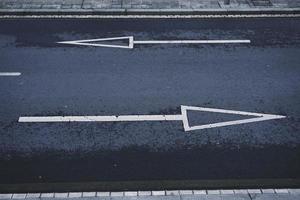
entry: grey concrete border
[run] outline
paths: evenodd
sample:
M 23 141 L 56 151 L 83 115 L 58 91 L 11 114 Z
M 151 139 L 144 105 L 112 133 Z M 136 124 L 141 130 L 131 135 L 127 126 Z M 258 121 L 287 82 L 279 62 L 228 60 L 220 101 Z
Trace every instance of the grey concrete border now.
M 198 193 L 198 190 L 175 190 L 169 191 L 171 190 L 149 191 L 131 191 L 97 192 L 80 192 L 58 193 L 25 193 L 3 194 L 0 193 L 0 199 L 23 199 L 42 198 L 46 199 L 47 198 L 54 198 L 58 199 L 65 198 L 75 198 L 98 197 L 126 197 L 149 196 L 173 196 L 206 195 L 233 195 L 231 196 L 238 195 L 247 195 L 245 196 L 254 195 L 260 195 L 267 194 L 280 195 L 284 194 L 289 195 L 300 195 L 300 189 L 285 189 L 279 188 L 281 189 L 253 189 L 235 190 L 231 189 L 221 190 L 204 190 L 200 193 Z M 244 192 L 238 192 L 242 190 Z M 56 195 L 61 194 L 63 195 Z
M 241 15 L 250 14 L 300 14 L 300 8 L 249 8 L 245 9 L 229 8 L 227 9 L 221 8 L 219 9 L 0 9 L 0 15 L 234 15 L 243 14 Z

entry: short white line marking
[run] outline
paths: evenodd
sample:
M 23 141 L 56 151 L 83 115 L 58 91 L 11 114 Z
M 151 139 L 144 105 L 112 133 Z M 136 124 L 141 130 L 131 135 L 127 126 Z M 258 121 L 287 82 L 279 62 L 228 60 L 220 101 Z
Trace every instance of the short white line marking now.
M 84 18 L 99 19 L 120 19 L 132 19 L 130 18 L 139 19 L 152 19 L 179 18 L 189 18 L 187 19 L 194 18 L 246 18 L 275 18 L 282 17 L 280 18 L 295 17 L 300 17 L 300 14 L 239 14 L 241 15 L 235 14 L 237 15 L 4 15 L 0 16 L 0 19 L 29 18 L 37 19 L 44 18 L 68 18 L 75 19 L 79 18 L 80 19 Z
M 84 40 L 64 41 L 58 42 L 56 43 L 63 44 L 79 45 L 88 46 L 103 47 L 122 48 L 131 49 L 135 46 L 133 45 L 142 44 L 216 44 L 245 43 L 251 43 L 251 41 L 249 40 L 143 40 L 137 41 L 139 40 L 134 40 L 134 36 L 126 36 L 122 37 L 114 37 L 106 38 L 90 39 Z M 94 43 L 92 42 L 115 41 L 117 40 L 128 40 L 128 45 L 116 45 L 104 44 Z
M 38 123 L 45 122 L 47 123 L 52 122 L 122 122 L 145 121 L 182 121 L 184 130 L 187 131 L 206 129 L 226 126 L 242 124 L 262 121 L 285 118 L 285 116 L 249 112 L 228 110 L 220 109 L 199 107 L 189 106 L 185 106 L 181 105 L 181 114 L 173 115 L 125 115 L 115 116 L 117 115 L 109 116 L 33 116 L 29 116 L 19 117 L 19 122 L 25 122 L 29 123 L 36 122 L 40 122 Z M 255 118 L 239 120 L 215 123 L 195 126 L 190 126 L 189 124 L 187 112 L 189 110 L 195 111 L 210 112 L 241 115 L 252 116 Z
M 19 72 L 0 72 L 0 76 L 19 76 L 22 74 Z

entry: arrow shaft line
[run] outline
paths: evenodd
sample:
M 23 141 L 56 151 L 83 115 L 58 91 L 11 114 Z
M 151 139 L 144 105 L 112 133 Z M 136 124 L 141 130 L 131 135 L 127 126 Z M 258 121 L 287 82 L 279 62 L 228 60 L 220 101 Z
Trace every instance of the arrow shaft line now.
M 120 122 L 124 122 L 129 121 L 127 122 L 138 121 L 182 121 L 183 119 L 182 115 L 123 115 L 117 116 L 113 115 L 115 116 L 48 116 L 38 117 L 40 116 L 32 117 L 19 117 L 19 122 Z
M 249 43 L 252 41 L 248 40 L 147 40 L 149 41 L 143 40 L 145 41 L 133 41 L 134 44 L 217 44 L 234 43 Z
M 19 72 L 0 72 L 0 76 L 19 76 L 22 74 Z

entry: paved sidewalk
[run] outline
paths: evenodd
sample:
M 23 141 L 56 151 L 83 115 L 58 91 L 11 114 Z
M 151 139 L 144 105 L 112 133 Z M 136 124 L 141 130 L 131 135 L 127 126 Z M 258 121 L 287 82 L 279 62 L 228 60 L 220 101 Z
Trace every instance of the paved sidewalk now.
M 244 189 L 240 190 L 187 190 L 157 191 L 138 191 L 116 192 L 81 192 L 59 193 L 29 193 L 7 194 L 0 194 L 0 200 L 15 199 L 22 199 L 31 200 L 38 199 L 54 200 L 58 199 L 67 200 L 75 200 L 79 199 L 90 200 L 97 200 L 101 199 L 110 200 L 119 200 L 123 199 L 132 200 L 274 200 L 272 199 L 281 200 L 296 200 L 300 199 L 300 189 Z
M 116 10 L 124 9 L 125 11 L 136 10 L 162 10 L 166 11 L 170 10 L 179 12 L 180 11 L 190 11 L 195 10 L 199 11 L 207 9 L 220 10 L 259 10 L 268 9 L 272 10 L 291 9 L 300 9 L 300 0 L 230 0 L 230 5 L 224 5 L 224 0 L 0 0 L 0 11 L 6 11 L 18 10 L 27 11 L 29 10 L 34 11 L 50 10 L 55 11 L 71 11 L 102 10 Z

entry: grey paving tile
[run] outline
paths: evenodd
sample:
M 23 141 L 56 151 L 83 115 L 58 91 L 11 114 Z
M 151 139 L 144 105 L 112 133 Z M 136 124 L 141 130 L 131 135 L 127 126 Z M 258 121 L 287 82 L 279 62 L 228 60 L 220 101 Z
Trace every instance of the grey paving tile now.
M 206 191 L 207 190 L 193 190 L 194 195 L 203 195 L 207 194 Z
M 179 195 L 179 190 L 167 190 L 166 193 L 166 195 L 169 195 L 167 196 L 172 195 Z
M 222 196 L 221 194 L 221 199 L 224 200 L 252 200 L 248 194 L 223 194 Z
M 83 192 L 82 195 L 84 197 L 96 197 L 96 192 Z
M 248 194 L 248 190 L 246 189 L 237 189 L 233 191 L 235 192 L 233 193 L 238 194 Z
M 27 198 L 39 198 L 41 194 L 39 193 L 28 193 L 26 197 Z
M 221 191 L 219 190 L 207 190 L 207 194 L 221 194 Z
M 219 195 L 209 195 L 211 196 L 207 195 L 184 195 L 179 197 L 181 197 L 181 200 L 221 200 L 221 196 Z
M 299 196 L 287 194 L 251 194 L 251 196 L 252 200 L 296 200 L 300 199 L 300 194 Z
M 77 198 L 82 197 L 82 192 L 70 192 L 69 194 L 69 198 Z
M 262 191 L 261 189 L 262 193 L 267 194 L 274 194 L 275 192 L 275 190 L 273 189 L 262 189 Z
M 288 189 L 275 189 L 275 192 L 279 194 L 280 193 L 288 194 L 289 193 Z
M 249 189 L 247 190 L 249 194 L 261 194 L 261 190 L 259 189 Z
M 41 193 L 41 198 L 53 198 L 54 197 L 54 193 Z
M 138 195 L 137 191 L 126 191 L 125 193 L 124 191 L 124 196 L 137 196 Z
M 152 192 L 151 194 L 151 191 L 138 191 L 138 196 L 151 196 Z
M 67 198 L 68 197 L 68 193 L 54 193 L 54 197 L 57 198 Z
M 12 194 L 0 194 L 0 199 L 11 199 L 12 198 Z
M 232 190 L 221 190 L 221 194 L 234 194 L 234 191 Z
M 152 195 L 155 196 L 164 196 L 165 195 L 165 191 L 161 190 L 163 191 L 152 191 Z
M 96 195 L 98 197 L 109 197 L 110 196 L 110 192 L 97 192 Z
M 110 195 L 112 197 L 120 197 L 124 196 L 124 192 L 111 192 Z
M 18 194 L 13 194 L 12 199 L 25 199 L 26 197 L 26 193 L 22 193 Z
M 179 190 L 179 194 L 182 195 L 192 195 L 193 193 L 193 191 L 191 190 Z
M 291 194 L 300 194 L 300 189 L 288 189 Z

